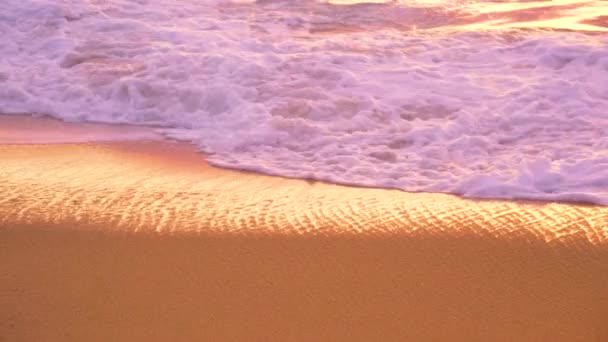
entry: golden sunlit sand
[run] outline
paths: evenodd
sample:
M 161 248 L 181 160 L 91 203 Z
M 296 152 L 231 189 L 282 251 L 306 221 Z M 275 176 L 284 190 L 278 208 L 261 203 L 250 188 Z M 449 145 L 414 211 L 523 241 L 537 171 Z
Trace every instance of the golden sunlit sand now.
M 474 341 L 603 341 L 608 339 L 608 207 L 567 204 L 464 200 L 454 196 L 347 187 L 218 169 L 207 165 L 202 155 L 186 144 L 157 141 L 48 145 L 0 144 L 0 341 Z M 0 124 L 0 141 L 15 130 L 46 127 L 35 134 L 87 133 L 91 126 L 14 121 L 10 126 Z

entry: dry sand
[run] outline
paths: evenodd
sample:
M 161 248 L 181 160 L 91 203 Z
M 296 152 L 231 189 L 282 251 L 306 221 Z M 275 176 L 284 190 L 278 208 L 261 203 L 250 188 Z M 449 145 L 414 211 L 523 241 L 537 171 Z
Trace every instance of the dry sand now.
M 187 144 L 154 141 L 48 145 L 0 144 L 0 341 L 470 341 L 608 341 L 608 207 L 497 201 L 472 201 L 446 195 L 354 188 L 301 180 L 293 180 L 218 169 L 207 165 L 203 157 Z M 0 141 L 10 134 L 43 127 L 37 134 L 64 134 L 68 128 L 85 134 L 90 127 L 13 119 L 9 128 L 0 118 Z

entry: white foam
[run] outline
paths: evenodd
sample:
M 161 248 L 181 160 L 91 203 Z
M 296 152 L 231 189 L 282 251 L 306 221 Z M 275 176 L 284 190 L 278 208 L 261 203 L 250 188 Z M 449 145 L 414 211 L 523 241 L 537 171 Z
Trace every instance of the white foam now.
M 198 143 L 216 165 L 294 177 L 305 177 L 342 183 L 420 191 L 448 192 L 473 197 L 586 201 L 608 206 L 608 39 L 606 35 L 540 30 L 463 31 L 445 27 L 463 19 L 452 7 L 389 5 L 338 6 L 312 2 L 231 3 L 218 1 L 118 0 L 98 1 L 4 0 L 0 20 L 0 112 L 48 114 L 62 119 L 165 126 L 164 134 Z

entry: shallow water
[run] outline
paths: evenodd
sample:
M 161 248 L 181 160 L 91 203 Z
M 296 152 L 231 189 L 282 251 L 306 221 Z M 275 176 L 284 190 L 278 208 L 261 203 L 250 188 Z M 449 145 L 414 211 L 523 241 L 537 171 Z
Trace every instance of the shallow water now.
M 591 202 L 608 205 L 608 40 L 607 29 L 608 1 L 498 2 L 449 1 L 370 3 L 291 1 L 228 2 L 224 1 L 131 1 L 123 0 L 61 1 L 6 1 L 0 14 L 0 57 L 0 112 L 45 114 L 66 120 L 162 125 L 164 135 L 197 143 L 215 165 L 282 175 L 361 185 L 458 194 L 471 197 L 518 198 Z

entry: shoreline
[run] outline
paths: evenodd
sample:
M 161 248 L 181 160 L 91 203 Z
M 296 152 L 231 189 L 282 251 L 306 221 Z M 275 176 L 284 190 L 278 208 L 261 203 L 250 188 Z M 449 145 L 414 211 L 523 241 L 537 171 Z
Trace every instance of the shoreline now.
M 169 141 L 118 141 L 102 143 L 0 145 L 0 158 L 4 161 L 0 169 L 0 192 L 7 194 L 0 204 L 0 223 L 19 222 L 25 217 L 32 223 L 52 223 L 73 222 L 83 226 L 107 225 L 111 230 L 209 234 L 350 235 L 406 235 L 420 230 L 432 233 L 442 233 L 502 236 L 506 234 L 535 236 L 544 240 L 562 242 L 572 239 L 583 239 L 593 244 L 603 245 L 608 243 L 608 207 L 544 202 L 466 199 L 454 195 L 431 193 L 409 193 L 397 190 L 345 186 L 309 180 L 285 178 L 219 168 L 209 165 L 202 154 L 189 144 Z
M 608 336 L 605 320 L 608 308 L 608 208 L 584 205 L 470 200 L 442 194 L 406 193 L 401 191 L 350 187 L 212 168 L 195 148 L 183 143 L 162 141 L 126 141 L 98 143 L 19 145 L 0 145 L 0 290 L 0 341 L 165 341 L 169 340 L 256 341 L 404 341 L 473 341 L 606 340 Z

